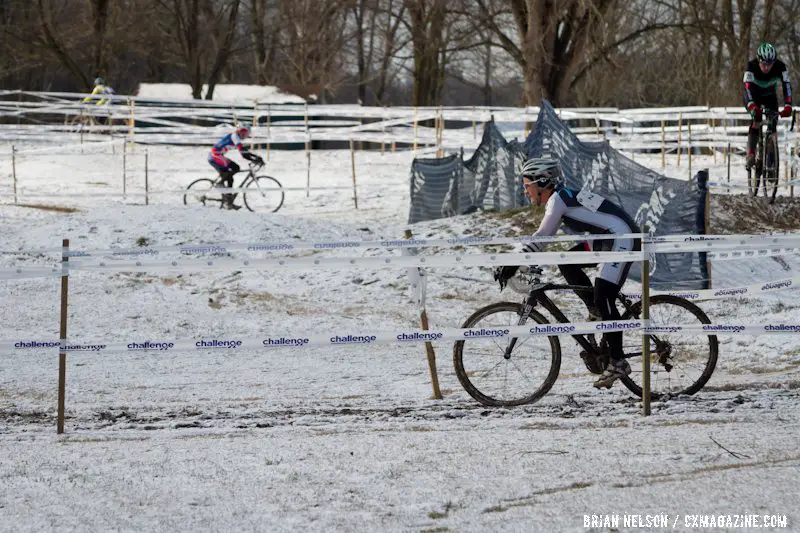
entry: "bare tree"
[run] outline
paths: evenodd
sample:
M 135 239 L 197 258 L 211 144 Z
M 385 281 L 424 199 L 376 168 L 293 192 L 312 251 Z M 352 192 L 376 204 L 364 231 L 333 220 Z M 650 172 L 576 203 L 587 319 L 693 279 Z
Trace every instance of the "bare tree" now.
M 275 60 L 280 34 L 279 29 L 276 24 L 277 18 L 277 6 L 274 1 L 262 0 L 250 0 L 251 15 L 250 20 L 252 26 L 251 39 L 254 60 L 256 84 L 266 84 L 273 80 Z
M 282 41 L 277 55 L 284 64 L 283 77 L 285 83 L 300 85 L 319 85 L 326 90 L 335 90 L 346 76 L 345 61 L 342 53 L 345 37 L 346 3 L 342 0 L 280 0 L 279 16 L 282 33 Z
M 220 73 L 230 56 L 233 39 L 237 25 L 240 0 L 159 0 L 160 4 L 171 16 L 162 27 L 165 34 L 173 39 L 177 44 L 179 62 L 185 70 L 192 93 L 192 98 L 201 99 L 203 83 L 209 82 L 209 93 L 206 97 L 213 98 L 213 85 L 217 83 Z

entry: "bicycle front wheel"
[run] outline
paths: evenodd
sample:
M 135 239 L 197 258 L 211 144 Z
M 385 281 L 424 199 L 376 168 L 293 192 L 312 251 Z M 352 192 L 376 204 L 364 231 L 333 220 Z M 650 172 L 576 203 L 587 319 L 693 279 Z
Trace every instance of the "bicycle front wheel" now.
M 243 198 L 245 206 L 252 212 L 256 211 L 277 212 L 283 204 L 284 200 L 284 192 L 280 183 L 277 179 L 269 176 L 257 176 L 248 182 L 246 189 L 254 189 L 243 193 Z
M 690 395 L 699 391 L 709 380 L 716 366 L 718 354 L 718 340 L 716 335 L 708 335 L 700 333 L 690 334 L 683 332 L 653 334 L 648 337 L 650 345 L 650 381 L 651 397 L 655 399 L 670 395 Z M 694 303 L 679 297 L 668 295 L 657 295 L 650 298 L 650 322 L 652 326 L 661 326 L 711 324 L 708 316 Z M 621 380 L 629 390 L 638 396 L 642 396 L 642 334 L 635 332 L 623 334 L 625 355 L 631 365 L 632 373 L 626 377 Z M 625 313 L 622 319 L 641 318 L 641 302 L 637 302 L 630 311 Z
M 222 208 L 222 193 L 217 191 L 214 180 L 205 178 L 194 180 L 187 188 L 187 192 L 183 198 L 184 205 L 199 204 L 206 206 Z
M 755 165 L 747 170 L 748 176 L 748 191 L 749 195 L 753 197 L 757 197 L 760 181 L 760 174 L 758 170 Z
M 560 369 L 561 355 L 560 343 L 557 336 L 535 336 L 518 338 L 482 336 L 455 341 L 453 355 L 455 371 L 462 386 L 474 399 L 486 406 L 505 407 L 529 404 L 543 397 L 555 383 Z M 523 309 L 521 303 L 501 302 L 483 308 L 477 311 L 464 322 L 461 328 L 502 329 L 517 325 Z M 540 324 L 548 323 L 547 318 L 533 310 L 530 318 Z
M 765 148 L 764 192 L 765 196 L 770 199 L 770 203 L 774 203 L 777 191 L 779 179 L 779 167 L 780 165 L 777 141 L 774 134 L 767 137 Z

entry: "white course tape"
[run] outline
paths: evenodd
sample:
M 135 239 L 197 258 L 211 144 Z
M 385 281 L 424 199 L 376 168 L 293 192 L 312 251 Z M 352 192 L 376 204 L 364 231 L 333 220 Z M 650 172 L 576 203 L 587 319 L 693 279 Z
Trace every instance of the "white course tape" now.
M 46 268 L 16 268 L 0 269 L 0 280 L 15 279 L 23 279 L 49 277 L 62 277 L 62 271 L 61 267 L 48 269 Z
M 270 335 L 246 338 L 228 335 L 222 335 L 197 339 L 172 339 L 124 341 L 119 342 L 66 340 L 52 339 L 46 340 L 14 339 L 0 341 L 0 352 L 13 353 L 32 351 L 53 350 L 57 352 L 86 352 L 90 353 L 188 351 L 226 351 L 242 349 L 272 349 L 312 347 L 338 345 L 358 345 L 447 341 L 463 341 L 483 339 L 498 339 L 585 334 L 599 334 L 617 331 L 640 331 L 644 334 L 680 333 L 709 335 L 730 334 L 760 335 L 765 334 L 800 334 L 800 323 L 758 324 L 745 324 L 731 323 L 653 326 L 642 320 L 620 320 L 599 322 L 534 324 L 519 326 L 480 328 L 448 328 L 444 329 L 365 332 L 361 331 L 341 331 L 337 333 Z
M 48 155 L 81 155 L 74 152 L 81 150 L 91 151 L 97 148 L 102 148 L 114 145 L 121 145 L 127 142 L 123 139 L 115 139 L 107 141 L 97 141 L 82 143 L 62 144 L 55 147 L 50 146 L 45 148 L 25 148 L 23 149 L 15 148 L 15 154 L 23 156 L 40 154 L 44 153 Z M 66 149 L 66 152 L 59 152 Z M 75 150 L 68 150 L 71 148 Z
M 420 342 L 509 338 L 514 337 L 569 335 L 584 333 L 589 334 L 618 331 L 640 330 L 645 322 L 638 320 L 610 321 L 563 324 L 559 323 L 487 328 L 450 328 L 429 330 L 375 331 L 377 332 L 341 331 L 335 333 L 272 335 L 244 338 L 227 335 L 197 339 L 168 339 L 113 342 L 103 341 L 81 341 L 68 339 L 63 342 L 57 339 L 41 340 L 20 339 L 0 341 L 0 351 L 9 352 L 50 349 L 69 352 L 128 352 L 181 350 L 207 350 L 262 349 L 360 344 L 413 343 Z
M 539 243 L 587 241 L 646 237 L 644 242 L 649 252 L 676 252 L 705 251 L 722 247 L 726 249 L 737 248 L 762 242 L 776 244 L 793 242 L 800 245 L 800 234 L 756 235 L 687 235 L 651 236 L 635 233 L 615 235 L 603 234 L 563 235 L 547 237 L 522 236 L 518 237 L 458 237 L 443 239 L 388 239 L 373 241 L 352 240 L 334 241 L 302 241 L 251 243 L 208 243 L 172 246 L 81 250 L 72 248 L 67 252 L 68 257 L 113 256 L 155 256 L 162 252 L 177 252 L 182 254 L 205 253 L 227 253 L 234 250 L 243 250 L 251 252 L 271 252 L 307 249 L 322 250 L 384 248 L 388 249 L 436 247 L 449 248 L 460 246 L 491 245 L 513 245 L 535 242 Z M 1 254 L 39 254 L 47 252 L 64 252 L 62 248 L 43 248 L 35 250 L 0 250 Z
M 716 289 L 672 291 L 651 291 L 650 295 L 671 295 L 694 301 L 740 297 L 789 289 L 800 287 L 800 277 L 794 277 L 765 283 L 760 283 L 744 286 Z M 630 294 L 626 293 L 626 296 L 637 299 L 641 298 L 641 294 Z
M 595 262 L 635 262 L 643 260 L 643 252 L 544 252 L 527 254 L 513 253 L 444 255 L 442 256 L 408 256 L 336 257 L 264 258 L 238 259 L 221 258 L 205 259 L 149 261 L 106 261 L 92 262 L 76 260 L 68 263 L 70 272 L 76 271 L 83 272 L 103 270 L 108 271 L 138 272 L 204 270 L 222 270 L 256 268 L 285 269 L 308 268 L 312 269 L 325 268 L 338 268 L 423 267 L 441 267 L 457 265 L 472 266 L 496 266 L 536 264 L 581 264 Z
M 307 249 L 316 250 L 363 249 L 382 249 L 437 247 L 448 248 L 460 246 L 489 245 L 511 245 L 534 242 L 540 243 L 603 240 L 609 240 L 609 235 L 590 235 L 564 235 L 548 237 L 459 237 L 443 239 L 387 239 L 376 241 L 348 240 L 340 241 L 299 241 L 260 243 L 217 243 L 156 247 L 116 248 L 101 250 L 76 250 L 71 248 L 66 255 L 70 257 L 110 256 L 155 256 L 162 252 L 177 252 L 183 254 L 199 254 L 203 253 L 224 254 L 234 250 L 243 250 L 251 252 L 281 252 Z M 614 238 L 642 238 L 642 234 L 614 235 Z M 28 252 L 20 251 L 2 251 L 1 253 L 22 254 Z M 61 248 L 49 250 L 55 252 L 62 252 Z M 38 250 L 29 253 L 42 253 L 42 250 Z
M 752 250 L 725 252 L 711 252 L 707 254 L 707 259 L 718 261 L 744 259 L 760 257 L 770 257 L 782 255 L 794 255 L 800 253 L 800 248 L 778 248 L 765 250 L 760 249 L 756 250 Z

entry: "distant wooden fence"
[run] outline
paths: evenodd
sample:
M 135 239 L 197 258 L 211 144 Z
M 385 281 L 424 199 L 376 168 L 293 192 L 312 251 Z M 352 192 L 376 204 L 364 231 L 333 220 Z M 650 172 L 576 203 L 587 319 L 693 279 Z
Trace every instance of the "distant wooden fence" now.
M 535 123 L 539 107 L 365 107 L 357 105 L 304 105 L 246 101 L 236 103 L 201 100 L 172 100 L 113 95 L 108 106 L 82 102 L 87 94 L 19 91 L 0 91 L 0 140 L 15 144 L 64 142 L 68 143 L 105 141 L 122 138 L 140 144 L 208 145 L 217 140 L 226 127 L 244 121 L 254 125 L 250 143 L 254 148 L 266 150 L 302 147 L 309 157 L 315 142 L 330 142 L 323 146 L 354 150 L 366 146 L 382 150 L 410 150 L 438 156 L 463 149 L 468 153 L 479 144 L 483 123 L 493 119 L 508 139 L 524 139 Z M 606 108 L 560 108 L 557 113 L 583 141 L 604 141 L 635 159 L 637 154 L 660 154 L 662 169 L 668 163 L 680 167 L 685 163 L 692 174 L 692 156 L 700 154 L 730 159 L 731 153 L 743 156 L 750 117 L 742 107 L 688 107 L 628 109 Z M 788 175 L 797 169 L 799 136 L 788 128 L 789 120 L 783 120 L 780 130 L 784 172 Z

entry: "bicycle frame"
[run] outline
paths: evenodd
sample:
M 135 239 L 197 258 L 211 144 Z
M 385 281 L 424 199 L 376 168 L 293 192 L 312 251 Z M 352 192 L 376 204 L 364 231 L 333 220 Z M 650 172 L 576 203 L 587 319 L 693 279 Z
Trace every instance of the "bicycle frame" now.
M 251 181 L 256 182 L 255 177 L 255 172 L 261 169 L 265 165 L 260 165 L 253 162 L 249 162 L 247 170 L 241 168 L 235 175 L 244 173 L 245 175 L 238 187 L 232 187 L 235 188 L 239 188 L 239 189 L 247 187 Z M 219 175 L 212 186 L 216 186 L 222 183 L 223 178 Z M 233 192 L 234 196 L 238 195 L 238 191 Z
M 758 160 L 763 163 L 765 159 L 765 149 L 767 137 L 772 136 L 775 140 L 775 147 L 777 152 L 778 146 L 777 142 L 778 138 L 777 125 L 779 117 L 779 113 L 771 110 L 766 110 L 764 113 L 764 119 L 759 126 L 758 147 Z M 764 129 L 765 122 L 767 131 L 765 135 Z
M 570 323 L 569 319 L 546 294 L 550 290 L 570 290 L 576 292 L 591 292 L 593 288 L 580 285 L 575 285 L 544 283 L 536 283 L 530 290 L 523 303 L 523 311 L 517 325 L 521 326 L 530 316 L 531 312 L 538 304 L 560 323 Z M 590 340 L 586 337 L 591 334 L 575 334 L 571 337 L 588 353 L 599 354 L 600 346 Z M 619 293 L 617 298 L 629 313 L 632 309 L 631 301 Z M 505 359 L 510 359 L 511 353 L 516 343 L 517 338 L 512 338 L 507 347 L 504 355 Z M 641 352 L 626 354 L 626 358 L 641 355 Z

